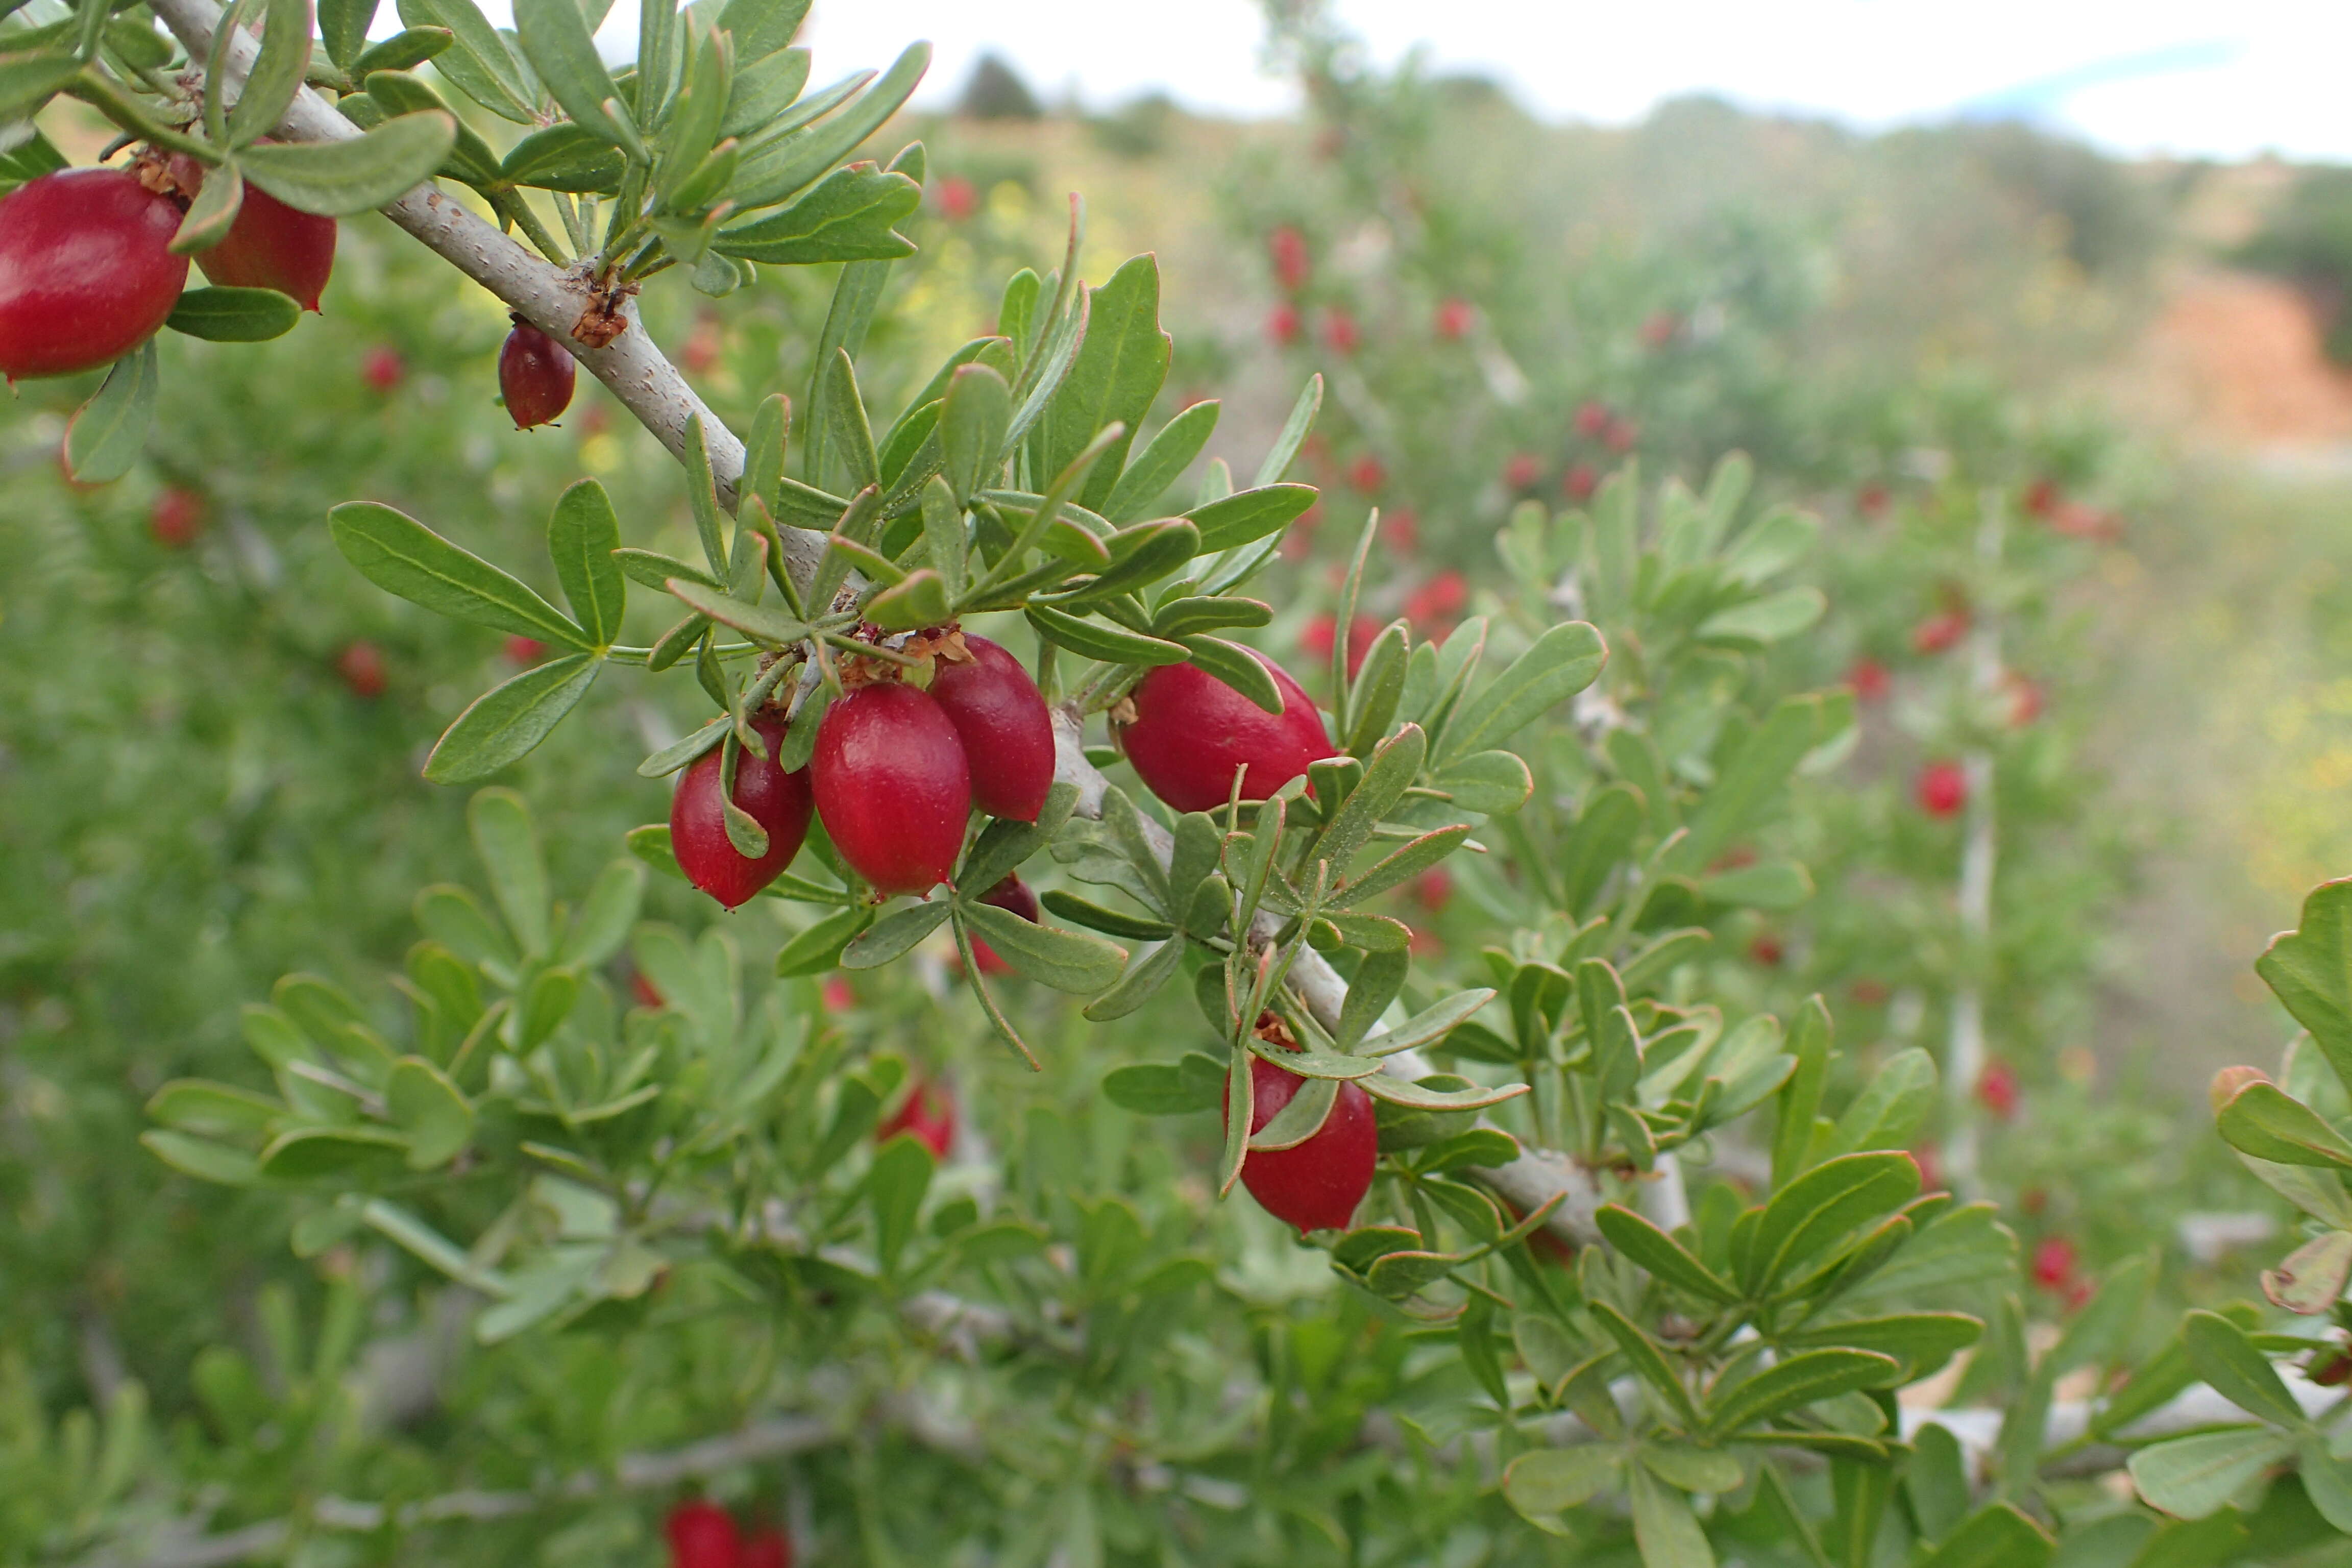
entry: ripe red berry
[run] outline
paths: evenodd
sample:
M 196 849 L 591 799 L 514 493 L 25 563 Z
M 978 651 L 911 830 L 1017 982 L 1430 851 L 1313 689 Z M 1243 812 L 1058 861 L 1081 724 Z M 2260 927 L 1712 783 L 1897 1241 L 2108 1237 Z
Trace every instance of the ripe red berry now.
M 2063 499 L 2062 491 L 2055 481 L 2045 477 L 2035 479 L 2027 489 L 2021 502 L 2022 508 L 2028 514 L 2040 518 L 2047 518 L 2056 510 Z
M 58 171 L 30 180 L 0 200 L 0 371 L 8 380 L 69 374 L 110 363 L 152 335 L 170 314 L 184 286 L 188 261 L 166 248 L 184 216 L 178 205 L 121 169 L 83 168 Z
M 1884 515 L 1891 503 L 1891 495 L 1886 486 L 1874 482 L 1864 485 L 1856 495 L 1856 509 L 1865 517 L 1876 518 Z
M 1337 620 L 1333 614 L 1327 611 L 1314 616 L 1302 630 L 1299 640 L 1300 650 L 1320 660 L 1328 660 L 1337 640 Z M 1381 624 L 1369 616 L 1359 616 L 1350 622 L 1349 658 L 1349 676 L 1353 679 L 1381 628 Z
M 1325 313 L 1322 334 L 1326 345 L 1335 353 L 1345 355 L 1352 355 L 1361 342 L 1360 329 L 1352 315 L 1343 309 L 1334 308 Z
M 843 859 L 883 893 L 922 894 L 951 875 L 972 805 L 967 759 L 955 725 L 931 696 L 900 681 L 882 681 L 858 688 L 832 704 L 820 723 L 812 766 L 817 811 Z
M 1412 894 L 1417 901 L 1433 914 L 1441 913 L 1451 900 L 1454 886 L 1452 874 L 1442 864 L 1422 873 L 1412 885 Z
M 1352 461 L 1348 471 L 1348 479 L 1352 488 L 1366 495 L 1376 494 L 1384 485 L 1387 478 L 1385 467 L 1376 456 L 1368 453 L 1360 455 Z
M 1434 325 L 1438 337 L 1447 341 L 1457 341 L 1468 334 L 1475 322 L 1475 310 L 1468 301 L 1458 298 L 1449 298 L 1440 304 L 1435 314 Z
M 380 393 L 388 393 L 397 387 L 405 377 L 404 363 L 396 351 L 387 345 L 378 345 L 368 350 L 362 357 L 361 370 L 362 379 L 371 389 Z
M 938 1159 L 945 1159 L 954 1142 L 958 1124 L 957 1107 L 952 1095 L 944 1086 L 919 1077 L 898 1110 L 876 1128 L 875 1142 L 881 1144 L 902 1133 L 911 1133 Z
M 856 1005 L 856 996 L 854 989 L 844 976 L 835 973 L 826 975 L 821 986 L 821 995 L 824 1010 L 829 1013 L 838 1013 L 849 1010 Z
M 1580 503 L 1590 499 L 1597 489 L 1599 481 L 1598 472 L 1591 464 L 1580 463 L 1570 466 L 1563 477 L 1562 490 L 1572 501 Z
M 1603 442 L 1612 451 L 1622 454 L 1631 450 L 1638 441 L 1640 427 L 1637 422 L 1624 418 L 1612 417 L 1602 436 Z
M 1862 701 L 1874 702 L 1884 699 L 1891 692 L 1892 676 L 1886 667 L 1876 659 L 1865 657 L 1856 660 L 1848 673 L 1846 683 Z
M 381 651 L 372 642 L 355 641 L 344 647 L 337 659 L 337 670 L 349 690 L 362 700 L 373 700 L 382 696 L 387 684 L 386 666 Z
M 659 989 L 643 971 L 634 971 L 631 976 L 632 995 L 640 1005 L 649 1008 L 661 1008 L 667 1000 Z
M 565 411 L 573 395 L 577 367 L 572 356 L 547 334 L 516 315 L 513 327 L 503 345 L 499 359 L 499 379 L 505 404 L 519 430 L 551 423 Z
M 1400 508 L 1384 514 L 1381 529 L 1381 539 L 1392 552 L 1410 555 L 1414 552 L 1418 545 L 1417 516 L 1411 508 Z
M 1319 1229 L 1345 1229 L 1371 1184 L 1377 1155 L 1375 1116 L 1370 1096 L 1355 1083 L 1343 1082 L 1323 1128 L 1303 1142 L 1286 1150 L 1253 1150 L 1244 1156 L 1240 1180 L 1264 1209 L 1305 1233 Z M 1252 1057 L 1251 1131 L 1262 1130 L 1294 1097 L 1304 1079 L 1261 1058 Z
M 2014 1068 L 2002 1060 L 1995 1059 L 1986 1064 L 1979 1074 L 1974 1091 L 1977 1099 L 2000 1120 L 2005 1121 L 2014 1118 L 2021 1100 L 2021 1089 Z
M 1275 230 L 1269 237 L 1269 247 L 1277 280 L 1286 291 L 1297 293 L 1308 280 L 1310 262 L 1307 240 L 1297 227 L 1284 226 Z
M 940 178 L 933 189 L 940 214 L 950 221 L 959 223 L 969 220 L 977 212 L 979 205 L 978 193 L 972 182 L 960 175 L 947 175 Z
M 770 1529 L 757 1533 L 745 1542 L 736 1561 L 736 1568 L 792 1568 L 793 1559 L 790 1538 L 779 1530 Z
M 1424 633 L 1450 626 L 1468 603 L 1467 580 L 1460 571 L 1450 569 L 1434 575 L 1409 595 L 1404 606 L 1407 618 Z
M 2036 1283 L 2053 1291 L 2063 1291 L 2074 1279 L 2078 1262 L 2077 1251 L 2071 1241 L 2062 1237 L 2052 1237 L 2044 1239 L 2036 1246 L 2032 1258 L 2032 1274 Z
M 1919 771 L 1916 783 L 1916 796 L 1920 808 L 1934 817 L 1948 817 L 1957 815 L 1965 806 L 1969 792 L 1965 771 L 1958 763 L 1948 761 L 1932 762 Z
M 1503 476 L 1505 486 L 1512 490 L 1525 490 L 1533 487 L 1540 479 L 1542 470 L 1541 458 L 1531 453 L 1514 453 L 1507 461 Z
M 2011 671 L 2003 681 L 2009 699 L 2007 720 L 2009 727 L 2018 730 L 2029 726 L 2039 718 L 2044 709 L 2044 693 L 2040 685 L 2020 672 Z
M 1587 400 L 1579 406 L 1573 420 L 1575 431 L 1581 436 L 1596 438 L 1606 433 L 1613 417 L 1607 405 L 1598 400 Z
M 1914 650 L 1925 656 L 1947 651 L 1958 644 L 1969 629 L 1969 618 L 1966 611 L 1956 609 L 1941 612 L 1923 621 L 1914 629 L 1911 640 Z
M 670 1546 L 671 1568 L 737 1568 L 740 1543 L 736 1525 L 729 1511 L 705 1500 L 696 1499 L 681 1502 L 672 1509 L 666 1521 L 665 1531 Z
M 205 510 L 203 498 L 192 491 L 173 486 L 160 490 L 150 507 L 151 535 L 167 548 L 184 548 L 192 543 L 202 531 Z
M 1266 328 L 1269 338 L 1278 346 L 1288 347 L 1298 342 L 1303 331 L 1302 318 L 1295 306 L 1286 302 L 1277 305 L 1269 312 Z
M 519 666 L 527 667 L 536 664 L 544 658 L 549 651 L 548 645 L 541 640 L 516 633 L 506 639 L 503 648 L 504 655 L 509 661 Z
M 271 289 L 289 296 L 306 310 L 319 311 L 321 294 L 331 274 L 338 235 L 337 220 L 295 209 L 248 183 L 229 232 L 219 243 L 196 256 L 196 263 L 209 281 L 218 286 Z M 203 187 L 203 169 L 192 159 L 175 155 L 169 165 L 174 182 L 191 199 Z
M 751 725 L 766 748 L 765 757 L 755 756 L 747 749 L 739 750 L 732 801 L 768 834 L 768 852 L 754 860 L 740 854 L 728 836 L 720 791 L 724 745 L 705 752 L 688 770 L 673 797 L 670 816 L 673 854 L 690 882 L 730 910 L 742 906 L 786 868 L 805 839 L 812 808 L 807 772 L 787 773 L 777 763 L 786 727 L 779 719 L 761 718 Z
M 1658 311 L 1646 318 L 1640 328 L 1640 337 L 1645 346 L 1654 350 L 1664 348 L 1672 342 L 1680 331 L 1682 323 L 1680 317 L 1671 311 Z
M 1264 655 L 1251 650 L 1271 674 L 1285 703 L 1282 714 L 1269 714 L 1246 697 L 1192 664 L 1155 668 L 1130 695 L 1138 716 L 1118 731 L 1127 758 L 1153 795 L 1180 812 L 1206 811 L 1227 803 L 1236 771 L 1242 772 L 1242 798 L 1264 801 L 1285 784 L 1304 774 L 1309 763 L 1336 754 L 1335 748 L 1311 700 L 1288 674 Z
M 1754 962 L 1764 967 L 1777 967 L 1782 963 L 1785 953 L 1783 944 L 1778 937 L 1769 932 L 1757 935 L 1749 944 L 1748 954 Z
M 965 663 L 940 660 L 929 694 L 952 723 L 965 756 L 973 802 L 992 816 L 1034 823 L 1042 810 L 1055 775 L 1055 748 L 1050 715 L 1038 688 L 1015 656 L 988 639 L 965 633 L 964 646 L 973 658 Z

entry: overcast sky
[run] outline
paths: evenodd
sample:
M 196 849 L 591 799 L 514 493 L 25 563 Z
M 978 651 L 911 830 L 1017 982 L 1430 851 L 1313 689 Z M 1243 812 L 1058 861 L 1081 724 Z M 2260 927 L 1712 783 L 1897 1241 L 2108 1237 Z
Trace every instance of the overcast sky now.
M 2021 109 L 2118 149 L 2241 157 L 2272 148 L 2300 156 L 2352 159 L 2352 0 L 1338 0 L 1338 16 L 1386 63 L 1422 45 L 1439 67 L 1489 73 L 1543 114 L 1622 123 L 1675 94 L 1711 90 L 1745 103 L 1823 113 L 1869 127 L 2000 107 Z M 1040 90 L 1055 97 L 1071 87 L 1092 107 L 1160 89 L 1192 108 L 1262 115 L 1292 108 L 1295 95 L 1260 68 L 1263 29 L 1254 0 L 817 0 L 810 31 L 820 80 L 887 59 L 914 37 L 933 40 L 937 62 L 918 102 L 946 102 L 983 48 L 1002 52 Z

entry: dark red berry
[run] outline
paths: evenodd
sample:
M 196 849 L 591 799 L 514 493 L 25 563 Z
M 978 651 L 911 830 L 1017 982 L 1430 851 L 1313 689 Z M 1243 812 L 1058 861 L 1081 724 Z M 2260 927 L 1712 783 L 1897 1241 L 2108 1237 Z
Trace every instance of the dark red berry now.
M 338 234 L 336 219 L 295 209 L 248 183 L 229 232 L 219 243 L 197 255 L 196 263 L 207 279 L 218 286 L 270 289 L 288 295 L 308 310 L 319 311 L 320 296 L 331 274 Z M 170 166 L 173 180 L 191 199 L 202 188 L 203 170 L 193 159 L 174 156 Z
M 673 853 L 688 880 L 730 910 L 744 904 L 782 873 L 797 853 L 807 833 L 812 806 L 807 773 L 787 773 L 776 763 L 786 730 L 781 720 L 760 719 L 752 726 L 765 745 L 766 757 L 756 757 L 747 749 L 739 751 L 732 800 L 768 834 L 768 853 L 755 859 L 741 856 L 727 835 L 720 793 L 724 745 L 705 752 L 688 771 L 674 796 L 670 815 Z
M 770 1529 L 754 1535 L 745 1542 L 736 1561 L 736 1568 L 792 1568 L 793 1558 L 789 1538 L 779 1530 Z
M 382 696 L 387 685 L 386 665 L 381 651 L 371 642 L 356 641 L 346 646 L 338 657 L 337 668 L 348 689 L 362 700 L 373 700 Z
M 1042 810 L 1055 775 L 1055 745 L 1050 718 L 1042 693 L 1016 658 L 990 640 L 966 634 L 963 640 L 973 658 L 958 664 L 940 660 L 929 693 L 955 727 L 965 755 L 974 803 L 992 816 L 1034 823 Z
M 971 813 L 971 787 L 965 753 L 953 721 L 928 694 L 902 682 L 882 681 L 858 688 L 832 704 L 819 726 L 812 766 L 816 808 L 837 851 L 852 868 L 883 893 L 923 894 L 950 876 Z
M 669 1543 L 671 1568 L 737 1568 L 740 1546 L 736 1523 L 727 1510 L 705 1500 L 696 1499 L 678 1503 L 669 1513 L 664 1528 Z
M 506 407 L 520 430 L 551 423 L 566 410 L 573 395 L 577 364 L 571 354 L 548 335 L 518 316 L 501 350 L 499 362 L 499 383 Z
M 951 1093 L 942 1085 L 919 1078 L 898 1110 L 877 1127 L 875 1136 L 877 1143 L 886 1142 L 901 1133 L 911 1133 L 939 1159 L 944 1159 L 953 1144 L 958 1123 L 957 1107 Z
M 1920 769 L 1915 786 L 1916 800 L 1922 810 L 1934 816 L 1948 817 L 1957 815 L 1965 806 L 1969 794 L 1968 776 L 1960 763 L 1938 760 Z
M 1286 1150 L 1254 1150 L 1245 1154 L 1240 1176 L 1244 1184 L 1265 1209 L 1305 1233 L 1319 1229 L 1346 1229 L 1370 1186 L 1377 1157 L 1375 1114 L 1370 1095 L 1354 1082 L 1343 1082 L 1323 1127 L 1302 1143 Z M 1262 1130 L 1292 1099 L 1304 1080 L 1261 1057 L 1252 1057 L 1252 1132 Z
M 192 543 L 202 531 L 205 509 L 202 498 L 193 491 L 170 486 L 158 493 L 151 505 L 150 522 L 152 536 L 160 543 L 170 548 L 184 548 Z
M 178 205 L 121 169 L 84 168 L 58 171 L 29 181 L 0 200 L 0 373 L 9 380 L 75 373 L 111 362 L 152 335 L 170 314 L 184 286 L 188 261 L 166 248 L 184 216 Z
M 1120 744 L 1143 782 L 1159 798 L 1180 812 L 1206 811 L 1227 803 L 1237 769 L 1242 771 L 1242 798 L 1263 801 L 1289 781 L 1304 774 L 1309 763 L 1337 753 L 1313 702 L 1288 674 L 1263 654 L 1255 655 L 1272 675 L 1286 705 L 1281 715 L 1268 714 L 1242 694 L 1191 663 L 1154 668 L 1131 694 L 1138 717 L 1120 731 Z

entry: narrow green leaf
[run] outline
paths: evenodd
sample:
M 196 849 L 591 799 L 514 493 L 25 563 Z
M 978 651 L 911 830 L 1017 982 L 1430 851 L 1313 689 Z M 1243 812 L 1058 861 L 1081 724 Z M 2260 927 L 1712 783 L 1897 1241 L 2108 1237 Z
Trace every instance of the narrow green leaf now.
M 2324 1119 L 2272 1082 L 2253 1081 L 2240 1089 L 2220 1110 L 2216 1126 L 2224 1141 L 2248 1156 L 2281 1163 L 2352 1169 L 2352 1145 Z
M 177 332 L 207 341 L 242 342 L 269 341 L 289 332 L 299 321 L 300 306 L 288 295 L 267 288 L 208 287 L 184 290 L 164 324 Z
M 97 392 L 77 410 L 68 424 L 62 450 L 65 466 L 76 482 L 89 484 L 110 483 L 128 473 L 142 451 L 160 388 L 156 353 L 152 338 L 117 361 Z
M 264 19 L 261 46 L 226 122 L 230 146 L 242 149 L 273 129 L 293 101 L 310 63 L 312 40 L 310 10 L 304 0 L 264 0 Z
M 1768 1421 L 1853 1390 L 1889 1386 L 1900 1378 L 1903 1364 L 1890 1356 L 1873 1352 L 1838 1347 L 1807 1351 L 1790 1356 L 1736 1386 L 1710 1396 L 1709 1430 L 1726 1433 Z
M 1590 686 L 1605 664 L 1608 651 L 1598 632 L 1582 622 L 1567 622 L 1552 626 L 1493 681 L 1459 708 L 1447 726 L 1444 748 L 1445 757 L 1457 757 L 1499 745 L 1551 707 Z
M 952 908 L 947 900 L 914 903 L 879 918 L 846 946 L 841 953 L 841 966 L 853 970 L 877 967 L 899 957 L 921 942 L 948 919 Z
M 239 166 L 250 183 L 299 210 L 331 216 L 352 216 L 387 205 L 434 174 L 457 140 L 457 122 L 446 112 L 426 111 L 391 118 L 354 140 L 322 142 L 258 143 L 240 152 Z
M 1613 1203 L 1598 1209 L 1594 1219 L 1604 1238 L 1622 1254 L 1654 1278 L 1705 1300 L 1727 1305 L 1738 1300 L 1738 1292 L 1711 1270 L 1676 1239 L 1642 1215 Z
M 2195 1310 L 2183 1320 L 2182 1341 L 2195 1373 L 2229 1401 L 2260 1418 L 2290 1430 L 2302 1430 L 2310 1422 L 2268 1360 L 2252 1345 L 2244 1330 L 2219 1313 Z
M 398 11 L 403 23 L 411 27 L 437 26 L 452 32 L 455 43 L 435 60 L 436 68 L 468 96 L 493 113 L 521 125 L 535 125 L 536 94 L 525 87 L 522 71 L 505 41 L 471 0 L 399 0 Z
M 619 636 L 625 602 L 625 578 L 614 556 L 620 539 L 616 514 L 602 484 L 592 479 L 576 481 L 560 497 L 550 521 L 548 542 L 558 579 L 582 627 L 597 648 L 608 647 Z M 572 0 L 555 0 L 569 7 Z
M 1320 374 L 1310 376 L 1252 483 L 1254 489 L 1276 484 L 1302 447 L 1319 411 L 1324 387 Z
M 2129 1458 L 2127 1468 L 2143 1499 L 2178 1519 L 2201 1519 L 2220 1511 L 2269 1469 L 2293 1453 L 2294 1439 L 2269 1427 L 2233 1426 L 2167 1440 L 2140 1449 Z
M 711 245 L 719 253 L 764 264 L 785 266 L 845 261 L 895 259 L 914 254 L 916 246 L 895 227 L 920 207 L 921 186 L 905 175 L 865 161 L 835 169 L 815 186 L 782 210 L 719 229 Z
M 587 635 L 525 584 L 390 507 L 372 502 L 349 502 L 330 512 L 331 533 L 343 556 L 375 585 L 443 615 L 580 649 L 593 647 Z
M 392 1120 L 409 1139 L 407 1163 L 412 1169 L 421 1171 L 440 1168 L 470 1142 L 476 1116 L 471 1105 L 440 1068 L 422 1058 L 408 1055 L 394 1063 L 385 1087 L 385 1101 Z
M 1297 484 L 1272 484 L 1248 489 L 1195 507 L 1184 514 L 1199 529 L 1201 553 L 1219 553 L 1276 533 L 1305 512 L 1317 500 L 1317 491 L 1310 486 Z
M 959 899 L 959 916 L 1018 973 L 1057 990 L 1084 995 L 1105 991 L 1118 981 L 1127 958 L 1125 951 L 1099 939 L 1034 923 L 998 907 Z
M 1146 519 L 1163 495 L 1202 450 L 1218 422 L 1222 405 L 1213 399 L 1191 405 L 1162 426 L 1139 453 L 1134 453 L 1098 510 L 1112 523 L 1122 525 Z M 1127 421 L 1132 429 L 1139 421 L 1140 413 Z

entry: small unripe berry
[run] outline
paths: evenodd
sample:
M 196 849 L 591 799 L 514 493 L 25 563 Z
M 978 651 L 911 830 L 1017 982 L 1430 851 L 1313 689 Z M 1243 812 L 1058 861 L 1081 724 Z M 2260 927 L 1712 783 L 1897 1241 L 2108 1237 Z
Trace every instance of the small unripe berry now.
M 690 882 L 730 910 L 740 907 L 782 873 L 796 855 L 805 837 L 813 806 L 807 772 L 787 773 L 777 763 L 787 726 L 778 719 L 761 718 L 751 725 L 767 750 L 764 757 L 754 756 L 748 749 L 739 750 L 732 801 L 768 834 L 768 852 L 755 859 L 741 855 L 728 836 L 720 791 L 725 745 L 710 749 L 689 767 L 674 795 L 670 814 L 673 854 Z
M 812 765 L 817 810 L 841 858 L 882 893 L 924 894 L 951 875 L 972 806 L 970 772 L 958 731 L 941 706 L 922 691 L 898 681 L 881 681 L 856 689 L 833 703 L 820 722 Z
M 1137 717 L 1118 730 L 1118 741 L 1129 763 L 1153 795 L 1180 812 L 1208 811 L 1227 803 L 1236 772 L 1242 774 L 1242 799 L 1264 801 L 1288 781 L 1304 775 L 1309 763 L 1337 753 L 1314 703 L 1292 678 L 1265 655 L 1250 650 L 1270 672 L 1286 706 L 1280 714 L 1269 714 L 1239 692 L 1192 664 L 1155 667 L 1130 695 Z
M 499 379 L 506 407 L 519 430 L 551 423 L 566 410 L 573 395 L 577 365 L 572 355 L 545 332 L 516 315 L 513 328 L 502 346 L 499 360 Z
M 1928 764 L 1920 771 L 1915 787 L 1916 797 L 1921 809 L 1935 817 L 1948 817 L 1958 814 L 1967 804 L 1969 786 L 1966 773 L 1959 763 L 1938 761 Z
M 159 491 L 150 508 L 150 525 L 152 537 L 165 548 L 184 548 L 194 542 L 202 531 L 205 509 L 202 497 L 192 491 L 173 486 Z
M 671 1510 L 664 1527 L 670 1549 L 670 1568 L 737 1568 L 740 1543 L 736 1525 L 729 1511 L 705 1500 L 694 1499 L 680 1503 Z
M 196 263 L 208 280 L 217 286 L 270 289 L 290 296 L 304 309 L 315 312 L 331 274 L 338 235 L 337 220 L 295 209 L 248 183 L 228 234 L 216 245 L 196 255 Z M 175 156 L 171 163 L 173 179 L 191 198 L 202 188 L 203 170 L 193 160 Z
M 938 1159 L 945 1159 L 953 1144 L 958 1125 L 957 1107 L 952 1095 L 944 1086 L 929 1079 L 919 1078 L 897 1111 L 877 1127 L 875 1142 L 882 1144 L 901 1133 L 911 1133 Z
M 177 204 L 121 169 L 83 168 L 58 171 L 30 180 L 0 200 L 0 373 L 9 380 L 69 374 L 109 363 L 144 341 L 162 326 L 184 288 L 188 259 L 167 249 L 184 215 Z
M 823 1006 L 827 1013 L 847 1012 L 857 1005 L 856 994 L 847 980 L 838 973 L 825 975 L 820 989 Z
M 1303 1142 L 1286 1150 L 1252 1150 L 1244 1155 L 1241 1182 L 1265 1210 L 1306 1234 L 1318 1229 L 1346 1229 L 1370 1186 L 1378 1155 L 1375 1113 L 1369 1093 L 1352 1082 L 1343 1082 L 1323 1127 Z M 1260 1057 L 1252 1056 L 1251 1132 L 1261 1131 L 1294 1097 L 1304 1080 Z
M 370 641 L 354 641 L 344 647 L 338 657 L 336 668 L 347 689 L 362 700 L 373 700 L 382 696 L 387 685 L 386 665 L 380 649 Z
M 955 728 L 965 757 L 974 804 L 992 816 L 1034 823 L 1042 810 L 1054 780 L 1055 752 L 1051 718 L 1039 689 L 1015 657 L 990 640 L 965 633 L 963 642 L 972 658 L 959 663 L 940 659 L 929 693 Z

